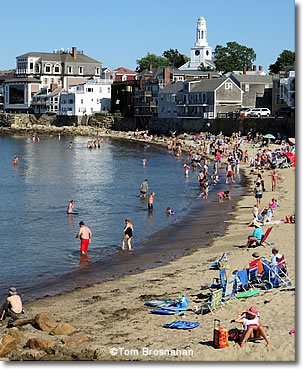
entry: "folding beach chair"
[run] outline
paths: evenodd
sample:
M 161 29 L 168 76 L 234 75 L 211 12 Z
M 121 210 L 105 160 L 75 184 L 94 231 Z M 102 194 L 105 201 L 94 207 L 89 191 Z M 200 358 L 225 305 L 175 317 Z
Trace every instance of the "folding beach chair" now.
M 235 294 L 235 276 L 229 276 L 226 283 L 225 288 L 223 292 L 222 302 L 224 303 L 228 303 Z
M 261 242 L 256 246 L 264 246 L 265 248 L 265 243 L 268 245 L 269 244 L 265 242 L 266 240 L 268 237 L 273 227 L 269 227 L 266 231 L 263 237 L 262 236 Z
M 279 263 L 275 264 L 274 264 L 267 260 L 263 260 L 265 261 L 262 261 L 264 268 L 264 272 L 262 276 L 262 281 L 264 281 L 264 288 L 267 289 L 275 288 L 280 287 L 287 287 L 292 285 L 292 282 L 288 276 L 283 272 L 281 272 L 281 269 Z
M 222 308 L 221 304 L 222 302 L 222 297 L 223 289 L 219 289 L 215 291 L 210 292 L 209 300 L 205 303 L 201 304 L 201 306 L 199 311 L 203 316 L 204 312 L 206 312 L 211 311 L 209 312 L 213 313 L 213 310 L 220 306 Z
M 240 283 L 237 283 L 236 290 L 236 291 L 240 291 L 242 290 L 246 291 L 248 286 L 248 280 L 247 269 L 244 269 L 237 272 L 238 279 L 240 280 Z
M 223 288 L 224 290 L 226 283 L 226 272 L 225 268 L 221 270 L 220 270 L 219 274 L 219 278 L 214 278 L 213 283 L 205 283 L 202 287 L 201 285 L 201 289 L 214 289 Z

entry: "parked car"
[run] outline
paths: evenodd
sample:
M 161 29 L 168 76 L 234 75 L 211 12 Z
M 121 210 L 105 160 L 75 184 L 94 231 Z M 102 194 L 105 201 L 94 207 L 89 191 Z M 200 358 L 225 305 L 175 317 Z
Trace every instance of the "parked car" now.
M 284 106 L 286 107 L 282 107 L 275 113 L 275 117 L 277 118 L 280 117 L 290 117 L 292 112 L 295 112 L 295 108 L 294 107 Z
M 240 117 L 248 117 L 250 113 L 250 111 L 253 109 L 249 108 L 241 108 L 240 111 Z
M 249 114 L 250 117 L 269 117 L 271 115 L 271 111 L 267 108 L 254 108 L 253 110 L 252 108 Z

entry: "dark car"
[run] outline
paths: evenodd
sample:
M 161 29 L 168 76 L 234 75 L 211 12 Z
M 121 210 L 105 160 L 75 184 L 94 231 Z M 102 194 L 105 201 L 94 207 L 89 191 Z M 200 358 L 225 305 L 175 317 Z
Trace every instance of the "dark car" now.
M 285 106 L 287 107 L 281 107 L 275 114 L 275 116 L 276 118 L 281 117 L 290 117 L 293 111 L 294 112 L 295 112 L 295 108 L 293 107 Z

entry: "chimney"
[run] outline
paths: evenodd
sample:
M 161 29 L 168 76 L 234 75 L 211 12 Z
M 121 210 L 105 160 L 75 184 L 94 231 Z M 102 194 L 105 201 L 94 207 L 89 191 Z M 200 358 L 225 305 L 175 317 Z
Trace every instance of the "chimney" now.
M 208 73 L 208 79 L 212 79 L 212 74 L 210 73 Z
M 152 72 L 152 64 L 150 64 L 148 70 L 148 71 Z
M 256 71 L 256 65 L 253 65 L 253 71 Z
M 244 67 L 243 65 L 243 74 L 246 75 L 246 70 L 247 70 L 245 65 Z
M 248 66 L 247 71 L 251 71 L 251 68 L 249 67 Z
M 263 66 L 259 66 L 259 71 L 262 71 L 263 70 Z
M 164 85 L 167 86 L 170 82 L 170 68 L 168 67 L 164 67 L 163 69 L 163 73 Z
M 77 59 L 77 48 L 76 47 L 72 47 L 72 55 L 74 59 Z

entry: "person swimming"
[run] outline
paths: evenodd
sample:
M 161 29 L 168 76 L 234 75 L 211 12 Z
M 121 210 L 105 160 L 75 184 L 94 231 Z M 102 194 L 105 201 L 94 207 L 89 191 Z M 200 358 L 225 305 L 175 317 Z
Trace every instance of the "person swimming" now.
M 174 215 L 177 213 L 169 207 L 167 207 L 167 214 L 170 215 Z

